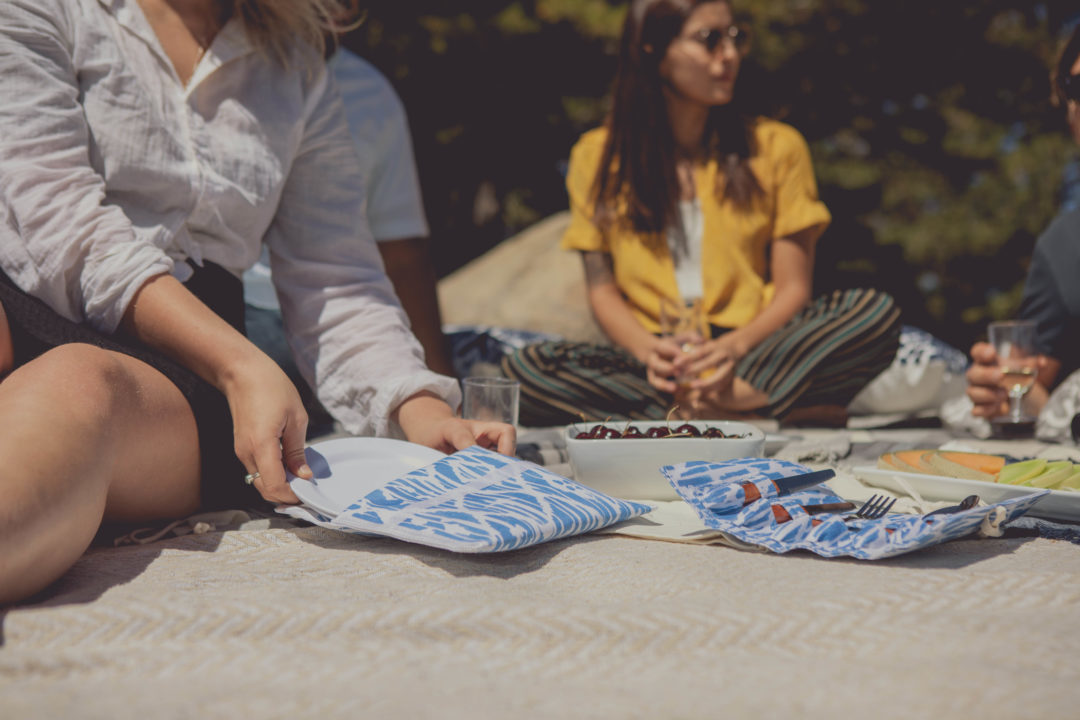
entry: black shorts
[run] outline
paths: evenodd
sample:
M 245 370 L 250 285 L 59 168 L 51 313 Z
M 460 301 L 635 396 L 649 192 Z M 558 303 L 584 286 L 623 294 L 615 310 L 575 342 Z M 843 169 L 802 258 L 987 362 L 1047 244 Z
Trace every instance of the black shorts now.
M 144 362 L 161 372 L 179 389 L 189 403 L 197 423 L 201 466 L 201 508 L 208 510 L 267 507 L 255 489 L 242 481 L 246 471 L 234 453 L 232 419 L 225 397 L 218 390 L 189 370 L 121 331 L 111 335 L 101 333 L 84 324 L 75 323 L 59 315 L 44 303 L 21 290 L 0 270 L 0 299 L 10 327 L 14 356 L 14 366 L 18 368 L 53 348 L 67 343 L 83 343 L 128 355 Z M 244 312 L 242 282 L 220 266 L 207 263 L 202 267 L 194 267 L 194 274 L 185 286 L 237 330 L 244 332 Z

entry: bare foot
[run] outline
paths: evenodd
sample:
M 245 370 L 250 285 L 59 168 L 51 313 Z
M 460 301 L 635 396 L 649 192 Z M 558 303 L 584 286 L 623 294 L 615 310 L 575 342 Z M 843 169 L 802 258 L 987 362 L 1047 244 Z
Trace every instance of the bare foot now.
M 781 426 L 790 426 L 794 425 L 839 428 L 846 427 L 848 416 L 847 410 L 844 406 L 834 405 L 819 405 L 815 406 L 800 407 L 791 410 L 781 422 Z
M 676 396 L 676 401 L 679 405 L 678 415 L 684 419 L 719 420 L 740 420 L 763 419 L 757 411 L 768 404 L 768 397 L 740 378 L 736 378 L 732 384 L 723 389 L 711 389 L 703 391 L 687 391 Z

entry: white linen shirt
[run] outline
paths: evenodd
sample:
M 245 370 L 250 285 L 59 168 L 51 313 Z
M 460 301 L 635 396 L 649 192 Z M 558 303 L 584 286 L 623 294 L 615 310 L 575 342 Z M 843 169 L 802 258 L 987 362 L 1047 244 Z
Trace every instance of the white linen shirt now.
M 341 96 L 350 133 L 361 167 L 361 172 L 366 192 L 366 218 L 368 227 L 377 243 L 429 236 L 405 108 L 389 81 L 371 64 L 344 48 L 339 48 L 326 64 Z M 278 311 L 280 307 L 274 290 L 267 251 L 244 275 L 244 293 L 247 304 L 263 309 Z
M 411 334 L 364 219 L 363 184 L 337 88 L 321 63 L 305 63 L 298 54 L 287 70 L 255 51 L 235 18 L 220 31 L 185 88 L 135 0 L 4 0 L 0 5 L 0 265 L 19 287 L 49 304 L 59 314 L 109 333 L 115 330 L 137 290 L 150 278 L 166 271 L 185 281 L 192 271 L 182 260 L 215 262 L 239 277 L 258 257 L 266 241 L 289 342 L 300 369 L 326 407 L 351 433 L 400 434 L 387 417 L 406 397 L 427 389 L 456 407 L 461 397 L 455 381 L 427 370 L 420 345 Z

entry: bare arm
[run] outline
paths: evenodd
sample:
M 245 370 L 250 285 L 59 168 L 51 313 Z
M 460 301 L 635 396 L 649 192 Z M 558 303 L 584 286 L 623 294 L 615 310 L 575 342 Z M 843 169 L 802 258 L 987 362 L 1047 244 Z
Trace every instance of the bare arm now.
M 591 311 L 601 328 L 615 344 L 627 350 L 640 361 L 645 362 L 649 354 L 656 346 L 658 339 L 641 325 L 633 315 L 621 292 L 615 284 L 611 255 L 604 252 L 582 252 L 586 279 L 586 292 Z
M 775 293 L 770 303 L 746 325 L 727 334 L 740 351 L 740 358 L 785 324 L 797 313 L 804 308 L 811 298 L 814 254 L 809 231 L 775 240 L 773 244 L 770 270 L 775 287 Z
M 646 366 L 646 376 L 651 385 L 665 392 L 674 393 L 677 388 L 672 378 L 675 360 L 683 354 L 678 344 L 670 338 L 658 338 L 643 327 L 633 315 L 621 292 L 615 284 L 611 256 L 605 252 L 582 252 L 585 268 L 588 302 L 598 323 L 612 341 L 629 352 Z
M 442 320 L 436 292 L 437 279 L 430 257 L 427 238 L 418 237 L 395 240 L 382 241 L 377 244 L 388 276 L 410 321 L 411 328 L 424 349 L 426 364 L 434 371 L 451 377 L 455 375 L 446 339 L 442 331 Z
M 294 474 L 310 478 L 312 474 L 303 461 L 307 416 L 295 387 L 273 361 L 194 296 L 176 279 L 168 275 L 158 275 L 143 284 L 123 315 L 123 326 L 131 334 L 177 361 L 223 392 L 227 399 L 233 416 L 235 451 L 249 473 L 258 472 L 261 477 L 254 483 L 266 499 L 275 502 L 298 502 L 296 497 L 286 483 L 282 458 Z

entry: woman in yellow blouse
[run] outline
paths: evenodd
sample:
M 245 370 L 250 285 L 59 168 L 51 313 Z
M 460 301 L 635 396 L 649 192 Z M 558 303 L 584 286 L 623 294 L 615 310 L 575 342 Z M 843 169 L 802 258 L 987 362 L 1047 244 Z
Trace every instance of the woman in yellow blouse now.
M 815 244 L 831 217 L 818 198 L 808 147 L 797 130 L 776 121 L 743 115 L 735 99 L 736 80 L 748 35 L 735 24 L 729 0 L 637 0 L 631 4 L 623 32 L 612 109 L 605 126 L 585 134 L 572 151 L 567 183 L 573 217 L 562 246 L 583 253 L 590 309 L 616 348 L 551 342 L 527 348 L 504 359 L 504 372 L 522 382 L 522 422 L 549 425 L 581 417 L 662 418 L 676 401 L 684 413 L 699 417 L 730 417 L 748 413 L 776 417 L 837 417 L 857 391 L 890 363 L 897 347 L 899 312 L 888 295 L 872 290 L 849 290 L 812 301 L 811 284 Z M 672 337 L 661 321 L 689 306 L 699 310 L 698 338 Z

